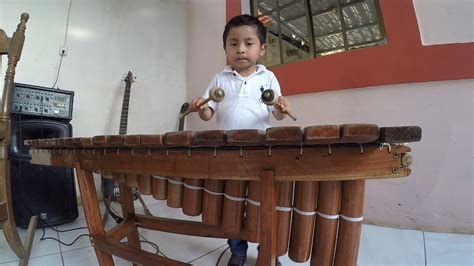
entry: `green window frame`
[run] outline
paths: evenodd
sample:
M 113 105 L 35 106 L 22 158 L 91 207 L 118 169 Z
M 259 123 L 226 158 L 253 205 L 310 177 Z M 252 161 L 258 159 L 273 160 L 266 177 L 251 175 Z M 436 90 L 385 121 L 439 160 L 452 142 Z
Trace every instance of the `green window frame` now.
M 380 9 L 379 0 L 250 0 L 251 13 L 262 21 L 267 29 L 267 53 L 259 62 L 269 66 L 274 66 L 357 49 L 381 45 L 386 43 L 385 31 Z

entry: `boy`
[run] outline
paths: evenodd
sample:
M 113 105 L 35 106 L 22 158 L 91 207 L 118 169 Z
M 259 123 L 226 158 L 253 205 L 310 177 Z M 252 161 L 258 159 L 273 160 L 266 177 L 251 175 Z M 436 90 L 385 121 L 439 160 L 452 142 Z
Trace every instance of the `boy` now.
M 256 64 L 258 59 L 266 53 L 266 27 L 256 18 L 249 15 L 241 15 L 233 18 L 226 24 L 223 36 L 223 45 L 229 65 L 221 72 L 215 75 L 205 93 L 204 97 L 198 97 L 191 102 L 190 111 L 197 112 L 202 120 L 209 121 L 216 112 L 218 127 L 223 130 L 246 129 L 257 129 L 264 130 L 270 126 L 270 113 L 278 120 L 282 120 L 287 112 L 291 112 L 289 102 L 281 95 L 280 86 L 274 74 L 262 65 Z M 243 266 L 246 260 L 247 242 L 238 240 L 227 240 L 232 254 L 228 266 Z M 209 94 L 210 89 L 217 86 L 225 91 L 225 98 L 219 103 L 211 101 L 201 106 L 201 104 Z M 278 97 L 279 105 L 268 106 L 260 101 L 262 92 L 267 89 L 272 89 Z

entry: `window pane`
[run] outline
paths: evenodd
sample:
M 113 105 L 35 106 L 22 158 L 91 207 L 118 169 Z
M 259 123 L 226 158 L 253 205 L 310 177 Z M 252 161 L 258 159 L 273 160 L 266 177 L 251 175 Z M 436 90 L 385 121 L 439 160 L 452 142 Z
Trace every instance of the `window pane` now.
M 277 0 L 254 0 L 254 6 L 255 4 L 254 10 L 258 11 L 253 13 L 256 15 L 265 14 L 269 12 L 271 10 L 276 8 L 276 4 Z
M 337 0 L 310 0 L 311 9 L 313 14 L 318 13 L 322 11 L 328 10 L 338 6 L 338 4 Z
M 370 26 L 352 30 L 347 31 L 348 46 L 352 46 L 356 44 L 367 43 L 372 43 L 380 41 L 382 38 L 379 27 L 378 25 L 372 25 L 374 26 Z
M 315 38 L 316 46 L 316 53 L 321 54 L 328 51 L 344 49 L 344 42 L 343 38 L 342 33 L 336 33 L 334 34 L 328 35 L 321 37 Z
M 337 8 L 332 9 L 324 12 L 313 16 L 313 18 L 314 36 L 317 37 L 334 33 L 341 32 L 342 28 L 339 18 L 339 13 Z
M 372 45 L 376 44 L 383 39 L 379 23 L 379 21 L 375 5 L 373 0 L 364 0 L 366 1 L 348 5 L 343 7 L 344 21 L 347 31 L 347 36 L 348 44 L 352 49 L 356 46 L 360 48 L 364 46 Z
M 308 58 L 336 53 L 386 43 L 385 33 L 379 7 L 378 0 L 253 0 L 254 6 L 254 14 L 260 16 L 268 31 L 267 44 L 267 54 L 263 61 L 270 66 Z
M 327 54 L 326 52 L 334 50 L 339 52 L 341 48 L 344 49 L 344 40 L 342 32 L 342 27 L 337 0 L 311 0 L 313 27 L 313 33 L 315 40 L 315 45 L 316 53 L 319 55 Z
M 376 23 L 378 22 L 378 18 L 374 4 L 372 0 L 367 0 L 363 2 L 343 7 L 344 21 L 347 28 L 352 28 L 352 27 Z
M 261 16 L 259 18 L 267 29 L 267 39 L 266 37 L 267 50 L 265 56 L 259 61 L 267 66 L 271 66 L 281 64 L 280 53 L 280 46 L 278 30 L 278 24 L 276 20 L 277 16 L 277 12 L 273 12 L 272 14 Z
M 309 41 L 305 2 L 304 0 L 292 1 L 292 3 L 280 8 L 281 27 L 283 50 L 283 62 L 289 62 L 312 57 L 311 44 Z
M 292 4 L 300 1 L 298 0 L 279 0 L 279 6 L 282 7 L 283 7 L 288 4 Z

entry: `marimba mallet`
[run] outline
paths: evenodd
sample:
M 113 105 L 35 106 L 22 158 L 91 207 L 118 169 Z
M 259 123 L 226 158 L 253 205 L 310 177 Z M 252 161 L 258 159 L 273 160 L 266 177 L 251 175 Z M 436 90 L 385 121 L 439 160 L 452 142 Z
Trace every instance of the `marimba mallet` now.
M 278 97 L 275 97 L 275 93 L 273 90 L 269 89 L 268 89 L 264 91 L 263 90 L 261 98 L 262 102 L 266 104 L 267 105 L 278 105 L 280 108 L 281 106 L 281 105 L 278 101 Z M 294 116 L 294 115 L 289 112 L 285 112 L 286 116 L 287 115 L 295 121 L 298 119 Z
M 197 106 L 198 108 L 210 101 L 213 100 L 211 101 L 219 102 L 223 100 L 225 96 L 225 93 L 223 89 L 219 87 L 213 87 L 209 92 L 209 97 L 204 100 L 199 106 Z M 188 111 L 187 111 L 180 116 L 183 117 L 190 113 L 191 112 L 188 108 Z

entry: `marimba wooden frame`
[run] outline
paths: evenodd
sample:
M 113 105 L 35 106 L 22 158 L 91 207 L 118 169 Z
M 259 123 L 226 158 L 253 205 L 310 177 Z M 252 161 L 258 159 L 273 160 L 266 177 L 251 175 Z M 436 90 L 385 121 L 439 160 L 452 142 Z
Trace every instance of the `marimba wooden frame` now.
M 396 145 L 388 149 L 375 144 L 353 145 L 345 145 L 333 145 L 331 149 L 324 145 L 308 146 L 256 147 L 215 149 L 209 148 L 175 148 L 171 149 L 155 148 L 114 148 L 110 147 L 96 148 L 31 148 L 32 163 L 75 168 L 79 185 L 91 242 L 101 265 L 114 265 L 112 255 L 120 257 L 135 263 L 147 265 L 188 265 L 181 262 L 166 258 L 141 250 L 137 227 L 188 235 L 221 238 L 246 239 L 245 234 L 230 235 L 222 231 L 219 226 L 209 226 L 198 222 L 186 221 L 135 214 L 131 190 L 122 182 L 120 186 L 121 203 L 124 221 L 106 233 L 102 221 L 92 172 L 103 173 L 107 172 L 176 177 L 189 177 L 209 179 L 259 180 L 261 192 L 260 225 L 260 249 L 256 265 L 274 265 L 275 261 L 276 238 L 275 181 L 327 181 L 400 177 L 409 176 L 411 169 L 402 166 L 402 158 L 411 148 L 401 145 Z M 120 242 L 125 236 L 128 240 L 128 245 Z

